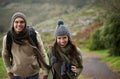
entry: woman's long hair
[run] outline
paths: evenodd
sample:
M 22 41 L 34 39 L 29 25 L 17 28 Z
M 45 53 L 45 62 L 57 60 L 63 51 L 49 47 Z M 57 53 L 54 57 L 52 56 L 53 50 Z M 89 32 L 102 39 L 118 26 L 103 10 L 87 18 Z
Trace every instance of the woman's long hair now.
M 73 44 L 71 40 L 68 40 L 68 44 L 65 46 L 70 45 L 71 52 L 70 50 L 69 54 L 71 58 L 75 58 L 75 57 L 79 56 L 79 54 L 75 45 L 76 44 Z M 60 47 L 57 43 L 57 41 L 55 41 L 54 45 L 53 43 L 53 48 L 51 49 L 53 49 L 55 53 L 54 53 L 59 59 L 58 50 Z

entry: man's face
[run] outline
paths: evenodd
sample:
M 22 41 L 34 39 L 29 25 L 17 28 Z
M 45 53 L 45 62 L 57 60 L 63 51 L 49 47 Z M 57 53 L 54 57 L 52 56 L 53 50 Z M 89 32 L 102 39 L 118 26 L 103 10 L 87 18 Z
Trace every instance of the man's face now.
M 16 33 L 20 33 L 20 32 L 24 30 L 22 29 L 24 29 L 26 24 L 25 23 L 24 19 L 20 17 L 17 17 L 14 22 L 13 24 L 14 30 Z
M 61 47 L 65 47 L 68 43 L 68 36 L 66 35 L 62 35 L 64 36 L 57 36 L 57 44 Z

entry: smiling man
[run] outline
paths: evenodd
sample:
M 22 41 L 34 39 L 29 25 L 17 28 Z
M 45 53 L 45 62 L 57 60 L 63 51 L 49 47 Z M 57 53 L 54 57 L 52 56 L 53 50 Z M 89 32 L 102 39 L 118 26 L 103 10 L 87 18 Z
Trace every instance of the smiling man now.
M 38 62 L 37 56 L 36 55 L 34 49 L 37 49 L 42 56 L 41 56 L 44 61 L 42 62 L 46 63 L 45 58 L 45 51 L 42 40 L 41 41 L 40 33 L 39 35 L 37 31 L 35 31 L 31 30 L 29 26 L 27 26 L 26 16 L 22 13 L 21 12 L 17 12 L 12 16 L 11 23 L 11 28 L 9 32 L 4 36 L 3 41 L 2 57 L 7 71 L 8 75 L 10 79 L 38 79 L 39 77 L 39 70 L 41 66 L 45 69 L 45 72 L 47 72 L 47 70 L 43 65 L 42 63 Z M 47 73 L 45 73 L 44 79 L 47 77 Z M 34 36 L 35 42 L 33 39 L 31 42 L 31 38 L 32 40 Z M 36 43 L 33 43 L 34 42 Z
M 12 27 L 14 27 L 14 31 L 18 34 L 24 30 L 26 26 L 25 23 L 26 25 L 26 23 L 24 19 L 20 17 L 19 17 L 17 18 L 16 18 L 14 22 L 14 26 Z

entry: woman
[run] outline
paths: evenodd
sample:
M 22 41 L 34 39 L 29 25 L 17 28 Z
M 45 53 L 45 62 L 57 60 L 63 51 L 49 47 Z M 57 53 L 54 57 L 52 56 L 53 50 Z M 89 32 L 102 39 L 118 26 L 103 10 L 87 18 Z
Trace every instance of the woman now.
M 77 79 L 77 78 L 81 72 L 83 68 L 82 63 L 82 59 L 79 49 L 72 43 L 69 31 L 66 26 L 65 26 L 63 21 L 59 21 L 58 24 L 57 29 L 56 27 L 55 38 L 56 39 L 54 44 L 50 49 L 48 53 L 50 62 L 51 68 L 49 72 L 48 79 Z
M 35 31 L 34 31 L 36 36 L 32 36 L 31 38 L 30 32 L 34 32 L 32 31 L 30 31 L 29 27 L 27 25 L 26 17 L 23 13 L 19 12 L 17 12 L 12 16 L 11 23 L 11 28 L 7 35 L 4 36 L 3 41 L 2 57 L 7 71 L 8 75 L 10 79 L 38 79 L 39 75 L 39 69 L 40 69 L 39 67 L 40 65 L 44 67 L 43 68 L 47 71 L 47 70 L 43 65 L 42 63 L 38 63 L 38 60 L 35 54 L 35 53 L 34 49 L 38 49 L 39 53 L 42 55 L 42 59 L 45 59 L 45 50 L 43 44 L 43 43 L 39 34 Z M 37 46 L 35 46 L 33 42 L 31 40 L 32 37 L 35 37 L 37 42 Z M 11 41 L 11 46 L 10 50 L 8 50 L 8 43 L 10 44 Z M 11 40 L 12 41 L 6 39 L 10 39 L 11 36 Z M 47 74 L 48 73 L 44 74 L 47 75 Z M 45 75 L 44 79 L 46 77 Z M 10 54 L 11 52 L 11 56 Z M 12 63 L 11 61 L 12 59 Z M 45 63 L 45 60 L 44 61 Z

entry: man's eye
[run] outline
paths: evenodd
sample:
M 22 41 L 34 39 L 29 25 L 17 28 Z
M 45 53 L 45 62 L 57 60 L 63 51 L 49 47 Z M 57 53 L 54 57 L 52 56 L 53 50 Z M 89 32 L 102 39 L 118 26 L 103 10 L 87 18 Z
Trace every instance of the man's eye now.
M 15 23 L 25 23 L 25 21 L 15 21 Z
M 18 23 L 18 21 L 15 21 L 15 23 Z

